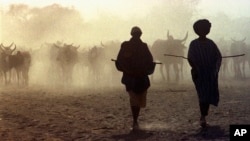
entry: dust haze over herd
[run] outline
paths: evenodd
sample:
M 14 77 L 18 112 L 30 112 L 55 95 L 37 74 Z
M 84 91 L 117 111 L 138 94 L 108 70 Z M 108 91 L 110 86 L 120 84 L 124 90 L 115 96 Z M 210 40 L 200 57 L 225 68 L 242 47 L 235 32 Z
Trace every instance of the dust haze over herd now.
M 161 0 L 152 6 L 148 6 L 147 10 L 139 8 L 140 6 L 137 2 L 138 9 L 138 13 L 133 9 L 122 8 L 121 10 L 131 14 L 125 15 L 115 11 L 100 9 L 93 19 L 88 19 L 82 9 L 79 9 L 79 6 L 65 5 L 58 3 L 53 3 L 42 6 L 36 6 L 25 3 L 16 3 L 8 5 L 1 4 L 0 30 L 1 28 L 0 41 L 3 45 L 7 46 L 14 42 L 17 46 L 17 50 L 27 50 L 31 52 L 32 58 L 31 68 L 29 73 L 30 77 L 30 83 L 37 84 L 46 84 L 51 82 L 47 77 L 49 72 L 48 67 L 49 61 L 48 57 L 49 55 L 46 49 L 38 53 L 47 43 L 52 44 L 58 42 L 80 46 L 78 52 L 97 46 L 100 47 L 104 45 L 106 46 L 111 42 L 121 42 L 130 38 L 130 28 L 135 25 L 140 26 L 143 32 L 142 40 L 148 43 L 149 47 L 158 39 L 166 39 L 168 31 L 175 39 L 182 39 L 188 31 L 188 37 L 185 45 L 187 48 L 191 40 L 197 37 L 193 31 L 192 26 L 195 21 L 200 18 L 208 18 L 212 24 L 212 28 L 208 37 L 212 39 L 216 42 L 223 39 L 231 43 L 231 39 L 240 40 L 246 38 L 245 42 L 250 45 L 250 30 L 249 26 L 250 20 L 250 15 L 230 15 L 230 12 L 223 11 L 213 12 L 213 14 L 208 14 L 207 9 L 201 8 L 205 1 L 193 0 Z M 85 76 L 87 69 L 83 69 L 83 72 L 80 71 L 81 67 L 78 63 L 74 68 L 73 79 L 75 84 L 84 85 L 83 81 L 87 82 L 90 78 Z M 106 59 L 111 63 L 110 59 L 115 58 L 119 47 L 118 43 L 117 50 L 113 50 L 113 54 L 106 53 Z M 111 73 L 112 69 L 104 68 L 99 68 Z M 102 75 L 106 74 L 109 75 L 110 73 L 103 72 Z M 143 5 L 143 1 L 141 1 L 141 7 Z M 189 73 L 189 69 L 184 73 Z M 214 3 L 214 6 L 219 4 Z

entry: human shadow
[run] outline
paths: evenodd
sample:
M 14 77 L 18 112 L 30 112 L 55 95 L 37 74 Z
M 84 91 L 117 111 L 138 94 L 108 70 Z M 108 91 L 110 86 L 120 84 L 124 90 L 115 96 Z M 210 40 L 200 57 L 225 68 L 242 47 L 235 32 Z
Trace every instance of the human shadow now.
M 132 130 L 128 133 L 115 135 L 111 136 L 112 139 L 117 140 L 132 141 L 141 140 L 145 140 L 153 135 L 153 133 L 149 131 L 143 129 L 140 129 L 136 130 Z
M 226 133 L 224 129 L 223 129 L 219 126 L 207 126 L 209 127 L 199 129 L 196 133 L 190 135 L 190 137 L 195 138 L 199 140 L 201 139 L 203 140 L 207 140 L 222 139 L 229 139 L 229 134 Z

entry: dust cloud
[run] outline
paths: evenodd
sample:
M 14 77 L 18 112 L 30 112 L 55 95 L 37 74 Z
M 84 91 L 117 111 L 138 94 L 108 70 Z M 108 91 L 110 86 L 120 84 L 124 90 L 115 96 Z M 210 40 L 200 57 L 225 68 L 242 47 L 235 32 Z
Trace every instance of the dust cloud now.
M 195 21 L 200 18 L 206 18 L 210 20 L 212 24 L 212 28 L 208 37 L 218 43 L 223 37 L 229 44 L 232 38 L 238 40 L 246 37 L 246 42 L 250 43 L 250 30 L 249 26 L 250 18 L 241 17 L 239 18 L 232 18 L 225 13 L 218 13 L 212 16 L 202 15 L 198 0 L 175 0 L 173 1 L 165 1 L 160 5 L 152 7 L 147 14 L 138 16 L 137 14 L 126 17 L 128 18 L 121 17 L 116 13 L 112 13 L 104 11 L 98 15 L 98 17 L 90 21 L 85 20 L 83 13 L 71 6 L 67 7 L 57 4 L 48 5 L 43 7 L 34 7 L 24 4 L 11 4 L 7 10 L 1 10 L 1 32 L 0 39 L 3 44 L 7 46 L 13 42 L 17 45 L 17 50 L 27 50 L 31 52 L 32 58 L 31 68 L 29 73 L 30 79 L 30 84 L 35 85 L 42 85 L 46 86 L 57 85 L 59 82 L 50 77 L 52 63 L 50 59 L 50 48 L 45 44 L 52 44 L 58 42 L 69 44 L 80 45 L 78 52 L 81 53 L 95 46 L 99 47 L 108 46 L 114 46 L 110 51 L 106 52 L 106 56 L 100 64 L 105 64 L 105 67 L 98 67 L 100 72 L 101 69 L 99 81 L 94 81 L 93 77 L 88 77 L 93 75 L 85 65 L 78 62 L 74 68 L 72 85 L 79 86 L 98 85 L 94 82 L 99 82 L 101 86 L 120 84 L 120 79 L 121 73 L 117 73 L 112 84 L 109 76 L 114 75 L 114 64 L 109 59 L 116 58 L 121 42 L 130 38 L 130 30 L 132 26 L 136 25 L 141 27 L 143 32 L 142 40 L 150 46 L 158 39 L 166 39 L 168 31 L 175 39 L 182 39 L 188 31 L 189 35 L 185 45 L 187 50 L 190 41 L 197 37 L 193 32 L 192 26 Z M 190 80 L 189 65 L 185 64 L 184 76 L 188 76 L 184 80 Z M 157 66 L 155 76 L 161 80 Z

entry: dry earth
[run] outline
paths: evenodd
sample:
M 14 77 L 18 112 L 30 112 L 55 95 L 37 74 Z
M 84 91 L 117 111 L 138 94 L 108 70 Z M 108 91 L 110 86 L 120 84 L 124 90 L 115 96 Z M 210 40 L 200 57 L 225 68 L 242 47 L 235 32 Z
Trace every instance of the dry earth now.
M 117 141 L 131 141 L 135 140 L 140 141 L 187 141 L 216 140 L 220 141 L 229 140 L 229 124 L 250 124 L 250 85 L 249 80 L 240 81 L 234 80 L 220 82 L 221 99 L 218 107 L 211 107 L 208 118 L 209 126 L 206 130 L 201 130 L 199 126 L 199 110 L 196 92 L 192 83 L 172 84 L 152 84 L 148 92 L 147 103 L 147 107 L 142 110 L 139 120 L 141 126 L 141 130 L 134 132 L 130 132 L 131 118 L 128 97 L 123 86 L 112 88 L 102 88 L 98 89 L 82 88 L 62 88 L 54 89 L 44 88 L 36 86 L 21 88 L 10 86 L 1 87 L 0 92 L 0 140 L 3 141 Z

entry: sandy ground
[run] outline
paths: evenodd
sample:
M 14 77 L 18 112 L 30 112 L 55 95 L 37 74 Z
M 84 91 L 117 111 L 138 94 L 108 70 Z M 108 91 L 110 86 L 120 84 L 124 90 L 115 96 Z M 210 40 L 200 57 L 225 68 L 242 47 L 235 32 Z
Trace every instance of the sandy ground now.
M 147 107 L 141 110 L 141 114 L 139 119 L 141 130 L 134 132 L 130 132 L 131 120 L 131 114 L 129 106 L 128 96 L 123 86 L 112 88 L 89 89 L 89 88 L 66 88 L 51 89 L 34 86 L 31 87 L 21 88 L 10 86 L 1 87 L 0 96 L 0 140 L 3 141 L 117 141 L 131 141 L 135 140 L 140 141 L 189 141 L 212 140 L 220 141 L 229 140 L 229 124 L 250 124 L 250 85 L 249 80 L 240 81 L 233 80 L 220 83 L 221 100 L 218 107 L 211 107 L 207 120 L 210 126 L 205 130 L 201 130 L 199 126 L 199 110 L 197 96 L 194 87 L 192 83 L 172 84 L 166 84 L 160 83 L 156 84 L 152 84 L 148 92 L 147 103 Z

